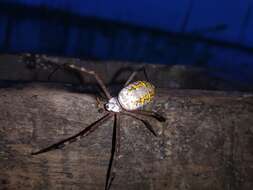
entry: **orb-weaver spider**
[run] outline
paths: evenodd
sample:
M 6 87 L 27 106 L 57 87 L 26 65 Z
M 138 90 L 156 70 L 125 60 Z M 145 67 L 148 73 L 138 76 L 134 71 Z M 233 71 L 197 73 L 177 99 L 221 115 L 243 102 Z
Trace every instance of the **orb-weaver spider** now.
M 33 155 L 36 155 L 57 149 L 60 149 L 69 144 L 81 139 L 89 134 L 94 131 L 106 121 L 113 117 L 114 119 L 112 140 L 112 144 L 111 155 L 109 165 L 107 172 L 106 179 L 105 190 L 109 190 L 116 173 L 117 172 L 113 171 L 119 158 L 120 144 L 120 128 L 119 124 L 121 115 L 127 115 L 142 122 L 151 133 L 155 136 L 157 136 L 154 129 L 149 122 L 141 117 L 140 116 L 156 118 L 155 119 L 160 122 L 165 122 L 166 119 L 164 117 L 153 111 L 148 111 L 140 110 L 143 106 L 152 101 L 154 96 L 154 86 L 146 81 L 139 81 L 131 83 L 132 80 L 135 76 L 142 68 L 137 70 L 132 73 L 125 84 L 123 89 L 119 93 L 117 97 L 112 97 L 108 90 L 99 76 L 93 71 L 77 65 L 73 64 L 60 64 L 51 60 L 45 59 L 47 58 L 39 55 L 24 54 L 21 59 L 31 66 L 35 66 L 36 63 L 41 65 L 45 67 L 49 66 L 55 68 L 53 72 L 54 72 L 60 67 L 76 72 L 87 74 L 94 76 L 97 82 L 103 91 L 107 99 L 107 103 L 104 104 L 103 109 L 106 113 L 105 115 L 78 133 L 72 136 L 62 140 L 45 148 L 35 152 L 30 153 Z M 146 73 L 144 69 L 144 73 L 146 77 Z M 46 63 L 42 63 L 43 60 Z

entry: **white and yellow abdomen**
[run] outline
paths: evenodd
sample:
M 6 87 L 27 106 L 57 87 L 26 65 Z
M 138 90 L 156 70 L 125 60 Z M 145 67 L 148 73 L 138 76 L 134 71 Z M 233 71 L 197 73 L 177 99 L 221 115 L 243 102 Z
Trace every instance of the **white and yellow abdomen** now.
M 118 100 L 121 106 L 126 110 L 135 110 L 143 106 L 152 101 L 155 93 L 155 89 L 153 85 L 148 82 L 144 81 L 137 81 L 133 83 L 132 83 L 125 87 L 120 91 L 118 96 Z

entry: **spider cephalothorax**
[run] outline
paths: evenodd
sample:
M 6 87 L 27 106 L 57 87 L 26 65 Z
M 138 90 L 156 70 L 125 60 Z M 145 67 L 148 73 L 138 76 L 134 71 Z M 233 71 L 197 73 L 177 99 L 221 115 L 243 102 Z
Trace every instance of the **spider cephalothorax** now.
M 152 111 L 148 111 L 140 110 L 143 106 L 152 101 L 155 93 L 154 86 L 150 83 L 146 81 L 138 81 L 130 83 L 138 71 L 139 70 L 134 71 L 127 81 L 123 89 L 119 93 L 117 97 L 112 97 L 103 82 L 97 74 L 93 71 L 77 65 L 73 64 L 64 64 L 54 63 L 53 61 L 47 60 L 45 56 L 44 57 L 46 63 L 54 66 L 56 65 L 58 69 L 62 65 L 63 68 L 77 72 L 93 75 L 107 98 L 107 103 L 104 104 L 104 109 L 106 113 L 103 117 L 88 126 L 80 132 L 66 139 L 64 139 L 56 143 L 38 151 L 31 154 L 36 155 L 53 150 L 62 148 L 66 145 L 74 142 L 89 134 L 94 131 L 102 124 L 110 118 L 114 117 L 114 122 L 112 142 L 112 147 L 111 156 L 107 173 L 106 179 L 105 190 L 109 189 L 115 176 L 115 171 L 113 171 L 113 166 L 115 166 L 118 159 L 119 159 L 120 141 L 120 115 L 127 115 L 142 122 L 151 133 L 156 136 L 156 134 L 153 128 L 147 120 L 139 116 L 153 117 L 160 122 L 165 122 L 165 118 L 157 113 Z M 31 61 L 31 54 L 27 54 L 22 57 L 24 61 L 29 60 L 29 64 Z M 33 56 L 36 58 L 37 56 Z
M 105 105 L 105 109 L 108 111 L 114 112 L 118 112 L 122 111 L 122 108 L 119 102 L 117 97 L 114 97 L 110 99 Z

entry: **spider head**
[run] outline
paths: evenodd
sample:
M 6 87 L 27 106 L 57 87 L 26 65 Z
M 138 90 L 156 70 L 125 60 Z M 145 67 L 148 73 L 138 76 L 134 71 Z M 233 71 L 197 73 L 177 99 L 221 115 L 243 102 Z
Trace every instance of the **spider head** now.
M 118 101 L 116 97 L 114 97 L 110 99 L 108 103 L 105 104 L 105 108 L 107 111 L 116 112 L 120 112 L 122 110 L 121 106 Z

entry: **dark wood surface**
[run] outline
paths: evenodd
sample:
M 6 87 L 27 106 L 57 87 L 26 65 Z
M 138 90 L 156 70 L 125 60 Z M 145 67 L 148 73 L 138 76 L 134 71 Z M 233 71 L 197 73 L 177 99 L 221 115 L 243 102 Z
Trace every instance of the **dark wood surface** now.
M 167 118 L 167 122 L 162 124 L 150 119 L 158 135 L 157 139 L 140 123 L 127 117 L 122 117 L 121 158 L 118 163 L 116 178 L 112 186 L 112 190 L 196 190 L 253 190 L 253 95 L 240 93 L 182 90 L 159 90 L 154 102 L 145 108 L 149 110 L 153 109 L 163 114 Z M 66 147 L 62 150 L 58 150 L 35 156 L 29 155 L 32 151 L 36 150 L 76 133 L 103 115 L 97 111 L 96 102 L 93 96 L 82 93 L 70 92 L 69 87 L 52 84 L 31 83 L 33 84 L 20 84 L 0 89 L 0 190 L 27 190 L 31 189 L 38 190 L 82 190 L 100 190 L 104 188 L 106 173 L 110 156 L 112 129 L 112 120 L 108 121 L 96 131 L 83 139 Z
M 131 62 L 109 61 L 80 60 L 72 58 L 62 57 L 50 57 L 54 62 L 63 63 L 68 63 L 73 62 L 83 66 L 88 69 L 95 70 L 106 83 L 115 84 L 120 84 L 125 83 L 127 79 L 133 70 L 145 65 L 146 72 L 150 80 L 155 85 L 163 88 L 184 89 L 217 89 L 238 90 L 242 89 L 247 90 L 246 88 L 234 85 L 233 84 L 220 78 L 216 78 L 212 77 L 207 69 L 203 67 L 185 65 L 173 65 L 172 63 L 167 65 L 141 63 Z M 20 60 L 21 57 L 14 55 L 0 55 L 0 87 L 1 85 L 1 80 L 12 81 L 29 81 L 48 82 L 48 77 L 53 69 L 44 70 L 40 68 L 36 69 L 28 69 L 26 64 Z M 50 78 L 50 82 L 79 83 L 79 81 L 75 75 L 60 69 Z M 84 75 L 83 80 L 87 83 L 96 83 L 91 76 Z M 144 80 L 145 78 L 142 72 L 137 74 L 137 79 Z

